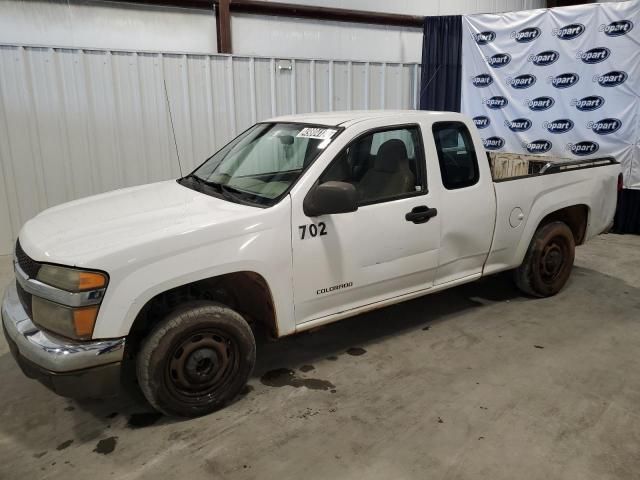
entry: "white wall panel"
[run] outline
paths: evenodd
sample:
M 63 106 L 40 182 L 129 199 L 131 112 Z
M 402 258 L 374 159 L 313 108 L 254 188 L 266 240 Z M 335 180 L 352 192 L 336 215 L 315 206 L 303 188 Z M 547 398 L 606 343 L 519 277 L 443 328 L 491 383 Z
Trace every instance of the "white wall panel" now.
M 128 50 L 169 51 L 211 53 L 216 52 L 216 22 L 213 10 L 192 9 L 126 4 L 128 3 L 84 0 L 0 0 L 0 43 L 51 45 L 85 48 Z
M 340 60 L 403 62 L 421 62 L 422 29 L 338 22 L 319 22 L 314 20 L 279 17 L 268 17 L 245 14 L 232 14 L 232 41 L 234 52 L 253 55 L 286 56 L 302 56 Z M 397 0 L 393 1 L 383 0 L 288 0 L 289 3 L 423 16 L 483 13 L 490 13 L 541 8 L 546 7 L 546 0 Z
M 364 60 L 381 61 L 385 60 L 398 62 L 419 61 L 421 56 L 422 29 L 418 28 L 395 27 L 375 25 L 290 18 L 272 16 L 268 17 L 246 14 L 232 14 L 232 43 L 234 52 L 243 54 L 294 57 L 310 57 L 341 60 Z
M 173 119 L 182 172 L 187 173 L 236 135 L 257 121 L 276 115 L 302 112 L 359 108 L 414 108 L 417 91 L 417 65 L 211 55 L 197 55 L 120 51 L 69 49 L 0 45 L 0 227 L 0 255 L 9 253 L 22 223 L 45 208 L 77 198 L 118 188 L 175 177 L 180 174 L 171 126 Z
M 313 62 L 309 60 L 296 60 L 295 65 L 296 78 L 295 87 L 295 107 L 296 113 L 305 113 L 313 111 L 313 86 L 313 81 L 312 77 L 313 69 Z
M 104 49 L 110 50 L 163 51 L 209 54 L 216 53 L 216 24 L 213 11 L 80 0 L 42 0 L 34 1 L 0 0 L 0 43 Z M 420 62 L 421 56 L 422 32 L 420 28 L 410 28 L 242 14 L 232 14 L 232 41 L 234 54 L 262 56 L 317 58 L 338 60 L 402 62 Z M 423 16 L 436 15 L 486 13 L 541 8 L 546 6 L 546 0 L 393 0 L 286 0 L 290 3 Z

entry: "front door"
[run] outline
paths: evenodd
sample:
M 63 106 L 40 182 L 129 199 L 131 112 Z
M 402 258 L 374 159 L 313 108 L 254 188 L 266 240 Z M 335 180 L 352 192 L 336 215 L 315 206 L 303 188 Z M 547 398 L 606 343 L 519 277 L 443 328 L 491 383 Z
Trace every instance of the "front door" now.
M 299 324 L 432 287 L 437 266 L 440 241 L 440 217 L 437 213 L 438 203 L 437 193 L 428 192 L 422 135 L 418 125 L 405 125 L 365 132 L 344 148 L 329 165 L 318 182 L 339 181 L 352 183 L 358 192 L 359 206 L 356 212 L 307 218 L 302 209 L 302 198 L 296 200 L 292 215 L 293 276 L 296 323 Z

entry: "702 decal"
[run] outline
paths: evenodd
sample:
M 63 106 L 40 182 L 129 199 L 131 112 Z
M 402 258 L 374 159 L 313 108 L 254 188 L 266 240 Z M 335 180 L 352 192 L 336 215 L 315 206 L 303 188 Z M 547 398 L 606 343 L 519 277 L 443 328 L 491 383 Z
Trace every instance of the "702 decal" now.
M 300 237 L 303 241 L 306 238 L 312 238 L 318 236 L 322 236 L 327 235 L 326 226 L 325 222 L 319 222 L 318 224 L 300 225 L 299 227 L 300 233 Z

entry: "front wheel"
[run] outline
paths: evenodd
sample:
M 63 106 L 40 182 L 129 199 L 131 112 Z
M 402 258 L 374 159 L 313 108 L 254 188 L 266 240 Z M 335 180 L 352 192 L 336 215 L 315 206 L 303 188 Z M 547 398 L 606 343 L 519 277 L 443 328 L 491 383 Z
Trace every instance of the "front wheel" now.
M 575 241 L 571 230 L 564 222 L 553 222 L 543 226 L 537 230 L 531 242 L 522 265 L 516 269 L 515 274 L 516 284 L 520 290 L 529 295 L 541 297 L 546 297 L 554 295 L 560 291 L 566 283 L 570 275 L 574 261 L 575 249 Z
M 235 397 L 246 383 L 255 365 L 256 351 L 255 339 L 249 326 L 241 315 L 224 305 L 207 301 L 193 301 L 182 306 L 168 315 L 156 326 L 144 341 L 136 362 L 138 382 L 143 393 L 151 405 L 159 411 L 168 415 L 194 417 L 210 413 L 220 408 Z

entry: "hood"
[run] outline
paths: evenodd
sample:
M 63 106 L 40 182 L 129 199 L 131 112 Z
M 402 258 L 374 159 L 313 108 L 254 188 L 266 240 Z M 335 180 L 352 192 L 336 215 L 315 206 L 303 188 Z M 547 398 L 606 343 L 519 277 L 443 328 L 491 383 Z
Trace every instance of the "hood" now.
M 35 260 L 74 266 L 99 267 L 91 264 L 99 258 L 145 244 L 151 245 L 160 240 L 201 231 L 206 228 L 241 219 L 262 212 L 261 208 L 237 204 L 203 194 L 185 187 L 172 180 L 114 191 L 63 204 L 44 211 L 25 224 L 20 234 L 21 247 Z

